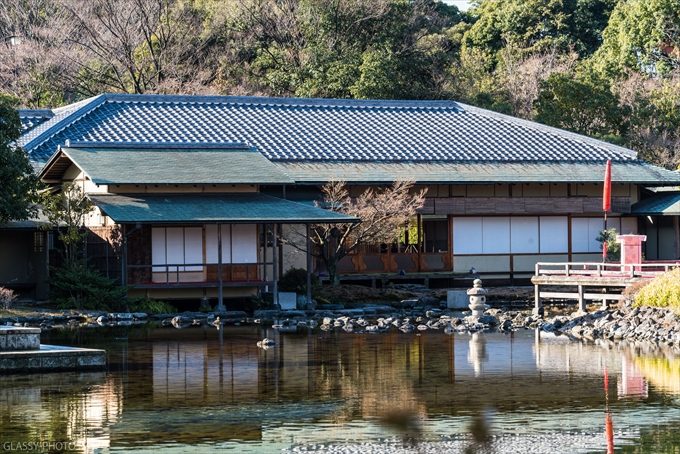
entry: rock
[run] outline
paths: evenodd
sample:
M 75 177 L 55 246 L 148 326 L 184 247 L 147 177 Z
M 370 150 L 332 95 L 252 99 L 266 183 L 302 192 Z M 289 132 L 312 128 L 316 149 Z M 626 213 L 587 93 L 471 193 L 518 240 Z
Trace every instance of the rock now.
M 419 302 L 419 300 L 414 298 L 415 299 L 405 299 L 400 301 L 399 304 L 402 307 L 408 307 L 412 308 L 416 306 Z
M 511 320 L 507 319 L 500 323 L 499 329 L 502 331 L 507 331 L 511 330 L 513 326 L 513 322 Z
M 257 342 L 257 347 L 264 349 L 266 349 L 274 346 L 276 343 L 273 339 L 265 338 L 260 341 Z
M 499 322 L 498 318 L 492 315 L 484 315 L 478 318 L 478 323 L 485 325 L 492 326 L 496 326 L 500 323 Z

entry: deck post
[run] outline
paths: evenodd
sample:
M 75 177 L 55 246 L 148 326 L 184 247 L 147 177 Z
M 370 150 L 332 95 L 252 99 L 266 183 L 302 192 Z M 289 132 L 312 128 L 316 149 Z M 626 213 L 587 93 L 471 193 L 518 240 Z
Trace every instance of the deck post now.
M 222 254 L 222 225 L 218 223 L 217 227 L 218 241 L 218 265 L 217 269 L 218 275 L 218 301 L 216 311 L 220 313 L 225 312 L 223 297 L 223 282 L 222 263 L 223 259 Z
M 276 305 L 278 304 L 278 280 L 279 276 L 278 263 L 278 240 L 277 229 L 278 225 L 275 223 L 272 224 L 273 230 L 273 242 L 272 240 L 273 248 L 272 256 L 273 262 L 273 286 L 272 284 L 273 292 L 273 304 Z
M 263 268 L 263 281 L 267 286 L 267 265 L 268 267 L 267 260 L 268 239 L 267 230 L 267 224 L 261 224 L 261 228 L 263 232 L 264 241 L 263 246 L 263 254 L 262 261 L 264 265 Z M 268 285 L 266 289 L 268 291 Z
M 539 285 L 534 285 L 535 291 L 535 305 L 533 313 L 537 316 L 542 316 L 544 313 L 544 311 L 540 295 L 540 290 Z
M 540 295 L 540 288 L 538 284 L 534 285 L 535 295 L 535 306 L 533 312 L 534 316 L 542 316 L 544 313 L 544 311 Z M 535 267 L 535 271 L 534 275 L 537 276 L 539 275 L 540 264 L 536 262 Z
M 306 224 L 306 300 L 308 308 L 311 308 L 312 302 L 312 278 L 311 280 L 312 272 L 312 259 L 311 248 L 312 246 L 310 238 L 311 231 L 310 224 Z
M 587 311 L 584 293 L 583 285 L 579 285 L 577 286 L 578 290 L 578 312 L 581 313 L 586 313 Z

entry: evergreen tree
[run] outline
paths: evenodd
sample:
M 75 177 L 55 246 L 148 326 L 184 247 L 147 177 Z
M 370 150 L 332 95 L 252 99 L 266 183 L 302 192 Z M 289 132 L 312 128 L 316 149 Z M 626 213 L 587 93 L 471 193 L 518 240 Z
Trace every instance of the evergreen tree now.
M 16 142 L 20 136 L 21 126 L 18 113 L 15 108 L 18 100 L 6 95 L 0 95 L 0 224 L 13 220 L 24 220 L 35 214 L 35 203 L 37 199 L 37 180 L 27 156 L 22 149 L 17 146 Z

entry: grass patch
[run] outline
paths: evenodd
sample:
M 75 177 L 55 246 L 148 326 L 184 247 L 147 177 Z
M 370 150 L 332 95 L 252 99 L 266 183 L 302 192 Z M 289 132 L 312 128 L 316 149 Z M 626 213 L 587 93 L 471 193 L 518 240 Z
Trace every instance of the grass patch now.
M 641 287 L 634 296 L 634 306 L 650 306 L 664 308 L 672 310 L 680 315 L 680 267 L 669 272 L 663 274 L 651 280 L 648 284 Z

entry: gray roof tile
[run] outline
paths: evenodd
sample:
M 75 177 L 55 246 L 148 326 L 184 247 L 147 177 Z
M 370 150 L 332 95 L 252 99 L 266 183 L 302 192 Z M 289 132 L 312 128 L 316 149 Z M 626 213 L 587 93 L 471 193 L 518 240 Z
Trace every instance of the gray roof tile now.
M 170 142 L 180 144 L 211 143 L 244 143 L 255 148 L 272 161 L 327 161 L 382 162 L 397 161 L 420 162 L 434 161 L 515 162 L 538 161 L 546 162 L 633 161 L 638 159 L 633 151 L 579 135 L 450 101 L 387 101 L 203 96 L 135 95 L 105 94 L 54 111 L 54 117 L 23 135 L 20 142 L 34 161 L 45 162 L 53 152 L 67 140 L 82 142 L 120 142 L 149 143 Z

